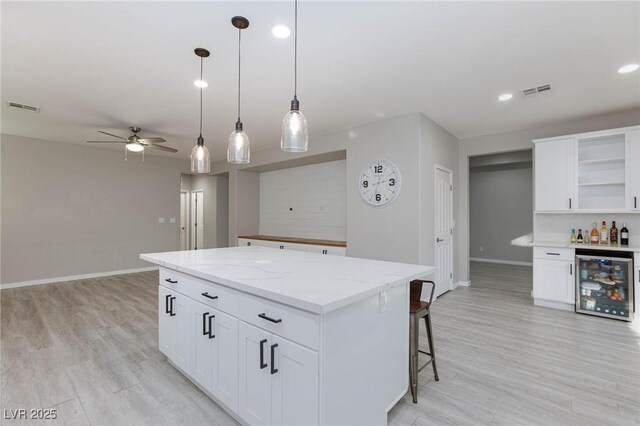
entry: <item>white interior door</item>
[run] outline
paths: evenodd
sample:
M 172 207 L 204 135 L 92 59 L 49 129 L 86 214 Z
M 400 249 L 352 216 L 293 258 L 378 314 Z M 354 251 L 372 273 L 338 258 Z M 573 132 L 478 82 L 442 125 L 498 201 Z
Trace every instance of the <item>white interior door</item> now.
M 191 249 L 202 249 L 204 246 L 204 229 L 205 225 L 204 220 L 204 196 L 202 191 L 192 191 L 191 196 L 191 206 L 190 210 L 191 214 L 191 231 L 190 233 Z
M 180 193 L 180 250 L 189 250 L 189 213 L 189 193 L 185 191 Z
M 453 180 L 452 172 L 446 168 L 436 165 L 435 172 L 435 266 L 435 280 L 436 286 L 435 295 L 438 296 L 447 291 L 452 289 L 453 283 L 453 190 L 452 184 Z

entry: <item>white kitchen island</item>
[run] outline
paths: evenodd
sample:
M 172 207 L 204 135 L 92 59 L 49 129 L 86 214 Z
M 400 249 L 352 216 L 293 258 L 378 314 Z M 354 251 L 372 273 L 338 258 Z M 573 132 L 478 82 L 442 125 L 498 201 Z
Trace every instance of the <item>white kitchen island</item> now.
M 409 329 L 408 285 L 411 280 L 424 277 L 433 271 L 432 267 L 255 247 L 230 248 L 141 254 L 139 258 L 160 265 L 159 310 L 159 348 L 177 368 L 238 420 L 244 424 L 289 425 L 386 425 L 387 412 L 408 390 Z

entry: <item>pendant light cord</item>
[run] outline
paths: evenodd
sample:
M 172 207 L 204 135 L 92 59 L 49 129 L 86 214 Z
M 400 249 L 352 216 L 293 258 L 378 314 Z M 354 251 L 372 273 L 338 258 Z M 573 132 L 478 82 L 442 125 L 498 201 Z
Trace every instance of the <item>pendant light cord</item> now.
M 200 137 L 202 137 L 202 125 L 203 105 L 203 89 L 204 88 L 200 87 L 200 123 L 199 127 L 200 133 Z M 201 57 L 201 71 L 200 80 L 202 83 L 203 79 L 203 57 Z
M 298 33 L 297 35 L 298 19 L 298 0 L 295 0 L 295 7 L 294 30 L 294 98 L 297 98 L 297 39 Z
M 238 32 L 238 99 L 237 103 L 238 107 L 238 122 L 240 122 L 241 121 L 240 116 L 240 107 L 241 97 L 240 93 L 241 89 L 241 82 L 240 84 L 241 78 L 241 31 L 242 31 L 239 27 Z

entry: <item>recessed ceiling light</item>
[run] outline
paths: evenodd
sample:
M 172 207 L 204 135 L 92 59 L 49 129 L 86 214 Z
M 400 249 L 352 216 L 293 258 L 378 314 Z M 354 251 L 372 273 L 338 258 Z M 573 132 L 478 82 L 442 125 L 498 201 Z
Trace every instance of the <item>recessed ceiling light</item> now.
M 513 95 L 510 93 L 504 93 L 506 94 L 501 94 L 498 98 L 499 101 L 507 101 L 513 98 Z
M 208 87 L 208 83 L 206 81 L 202 80 L 195 80 L 194 83 L 195 86 L 199 88 L 204 88 Z
M 640 67 L 640 65 L 638 64 L 629 64 L 619 68 L 618 73 L 629 73 L 638 70 Z
M 291 33 L 291 32 L 290 28 L 285 25 L 277 25 L 272 28 L 272 34 L 277 38 L 284 39 L 289 37 Z

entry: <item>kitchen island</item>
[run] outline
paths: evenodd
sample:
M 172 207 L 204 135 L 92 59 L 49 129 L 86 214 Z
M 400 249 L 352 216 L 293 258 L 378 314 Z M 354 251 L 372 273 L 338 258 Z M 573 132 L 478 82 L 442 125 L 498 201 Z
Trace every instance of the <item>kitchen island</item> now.
M 240 422 L 248 424 L 323 424 L 327 425 L 386 424 L 386 413 L 408 391 L 408 284 L 411 280 L 424 277 L 433 272 L 433 267 L 395 263 L 259 247 L 229 248 L 149 254 L 141 254 L 139 258 L 160 265 L 159 310 L 159 348 L 177 368 Z

